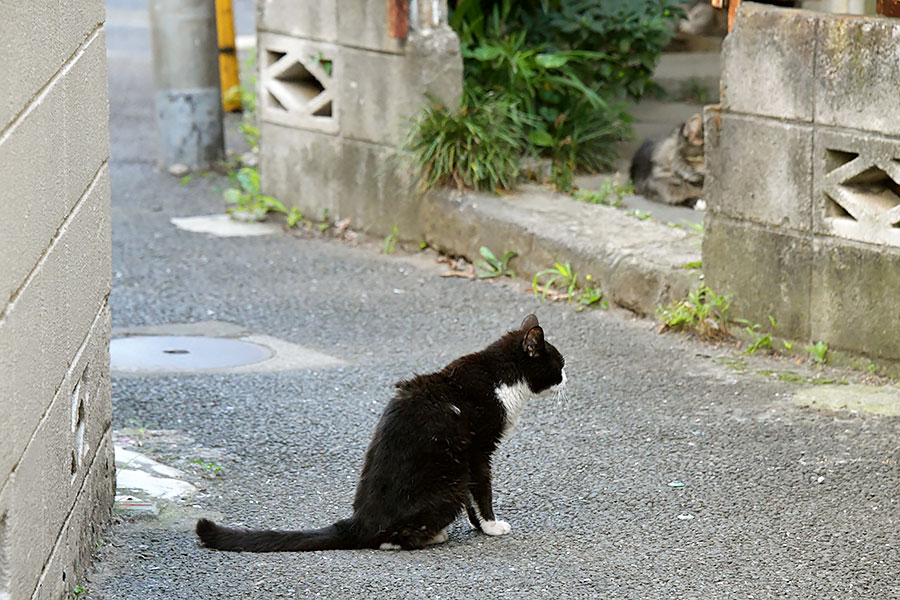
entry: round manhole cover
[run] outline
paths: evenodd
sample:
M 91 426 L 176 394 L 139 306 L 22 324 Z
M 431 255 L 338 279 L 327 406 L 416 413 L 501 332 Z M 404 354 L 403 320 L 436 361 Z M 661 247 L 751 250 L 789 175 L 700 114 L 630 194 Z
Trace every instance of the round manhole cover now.
M 230 368 L 257 363 L 271 358 L 273 354 L 271 350 L 258 344 L 229 338 L 194 336 L 134 336 L 114 339 L 110 342 L 111 370 L 128 371 L 185 371 Z

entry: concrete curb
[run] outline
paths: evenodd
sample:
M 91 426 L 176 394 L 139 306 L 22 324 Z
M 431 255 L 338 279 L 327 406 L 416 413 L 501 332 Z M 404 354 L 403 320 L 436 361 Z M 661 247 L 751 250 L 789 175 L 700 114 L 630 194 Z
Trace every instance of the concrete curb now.
M 583 276 L 589 274 L 601 287 L 609 301 L 643 315 L 655 313 L 657 307 L 685 297 L 702 282 L 700 270 L 682 268 L 687 264 L 701 260 L 701 236 L 696 232 L 648 220 L 642 221 L 612 207 L 586 204 L 536 185 L 524 185 L 515 193 L 503 196 L 490 194 L 441 190 L 426 195 L 422 200 L 421 220 L 426 241 L 433 247 L 447 254 L 476 259 L 480 246 L 487 246 L 499 256 L 508 250 L 515 250 L 519 254 L 510 264 L 519 276 L 530 278 L 556 261 L 570 263 L 575 273 Z

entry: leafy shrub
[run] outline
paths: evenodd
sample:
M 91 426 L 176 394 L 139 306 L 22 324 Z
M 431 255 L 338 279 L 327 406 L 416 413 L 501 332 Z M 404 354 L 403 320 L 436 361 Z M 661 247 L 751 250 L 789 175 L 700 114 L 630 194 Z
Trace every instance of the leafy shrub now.
M 534 124 L 535 119 L 519 109 L 518 103 L 491 93 L 467 91 L 464 95 L 462 106 L 454 111 L 432 100 L 417 119 L 404 145 L 405 149 L 410 152 L 410 167 L 417 172 L 421 186 L 425 189 L 441 185 L 492 191 L 510 189 L 518 176 L 518 160 L 526 148 L 526 133 Z

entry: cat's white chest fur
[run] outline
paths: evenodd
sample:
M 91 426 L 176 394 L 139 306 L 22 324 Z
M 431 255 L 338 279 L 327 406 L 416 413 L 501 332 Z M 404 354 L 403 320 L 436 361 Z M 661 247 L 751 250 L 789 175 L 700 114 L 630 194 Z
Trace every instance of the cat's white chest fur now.
M 495 389 L 496 396 L 504 408 L 505 414 L 505 422 L 503 428 L 502 435 L 505 437 L 509 434 L 516 424 L 520 414 L 528 398 L 532 397 L 533 395 L 527 383 L 523 381 L 512 385 L 502 384 Z

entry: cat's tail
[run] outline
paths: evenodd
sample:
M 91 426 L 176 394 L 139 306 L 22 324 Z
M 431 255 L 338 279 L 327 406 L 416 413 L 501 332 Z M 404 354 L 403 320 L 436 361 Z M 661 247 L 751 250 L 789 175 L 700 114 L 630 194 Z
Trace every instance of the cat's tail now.
M 199 519 L 196 526 L 196 532 L 204 546 L 214 549 L 230 551 L 261 552 L 332 550 L 358 548 L 359 545 L 352 533 L 350 520 L 345 520 L 321 529 L 298 531 L 258 530 L 246 530 L 221 526 L 208 519 Z

